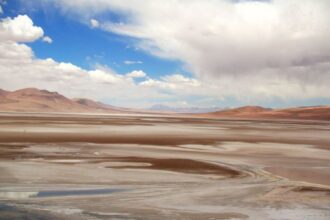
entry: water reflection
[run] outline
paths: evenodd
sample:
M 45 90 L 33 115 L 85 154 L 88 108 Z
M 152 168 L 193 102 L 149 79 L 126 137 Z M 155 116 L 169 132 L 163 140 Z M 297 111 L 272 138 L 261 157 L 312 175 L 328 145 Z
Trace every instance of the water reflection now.
M 110 194 L 112 193 L 124 191 L 123 189 L 81 189 L 79 190 L 48 190 L 36 192 L 0 192 L 0 199 L 14 199 L 35 198 L 50 197 L 71 196 L 78 196 L 99 195 Z

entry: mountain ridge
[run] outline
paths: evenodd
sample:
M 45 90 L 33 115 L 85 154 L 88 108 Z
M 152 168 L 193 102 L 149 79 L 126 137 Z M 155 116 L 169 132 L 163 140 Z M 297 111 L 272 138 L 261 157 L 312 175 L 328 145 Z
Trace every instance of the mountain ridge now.
M 276 109 L 266 108 L 259 106 L 246 106 L 230 109 L 225 109 L 218 111 L 213 111 L 205 113 L 198 112 L 192 113 L 175 111 L 171 111 L 171 106 L 166 111 L 154 109 L 141 110 L 117 107 L 89 99 L 83 98 L 78 98 L 70 99 L 59 93 L 46 90 L 42 90 L 35 88 L 25 88 L 14 91 L 7 91 L 0 88 L 0 111 L 7 112 L 57 112 L 80 113 L 135 113 L 158 114 L 173 114 L 185 116 L 219 118 L 258 119 L 291 119 L 326 120 L 330 121 L 330 106 L 311 106 L 299 107 Z M 204 109 L 202 108 L 197 108 L 197 110 Z
M 207 113 L 205 114 L 201 114 L 202 117 L 225 118 L 236 118 L 257 119 L 293 119 L 316 120 L 330 120 L 330 106 L 313 106 L 297 107 L 276 109 L 266 108 L 259 106 L 246 106 L 242 107 L 226 110 Z
M 118 113 L 123 110 L 117 109 L 105 104 L 84 98 L 84 102 L 80 101 L 83 99 L 71 99 L 66 97 L 62 95 L 57 92 L 53 92 L 46 90 L 42 90 L 35 88 L 25 88 L 10 92 L 5 90 L 0 90 L 0 111 L 37 112 L 99 112 Z

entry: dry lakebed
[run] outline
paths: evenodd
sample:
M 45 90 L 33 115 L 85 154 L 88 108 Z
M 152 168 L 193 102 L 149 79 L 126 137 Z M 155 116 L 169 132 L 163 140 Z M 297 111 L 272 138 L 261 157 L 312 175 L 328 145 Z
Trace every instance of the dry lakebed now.
M 330 219 L 330 123 L 325 121 L 217 119 L 170 115 L 105 115 L 14 113 L 0 113 L 0 219 L 24 220 L 29 219 L 96 219 L 146 219 L 219 219 L 326 220 Z

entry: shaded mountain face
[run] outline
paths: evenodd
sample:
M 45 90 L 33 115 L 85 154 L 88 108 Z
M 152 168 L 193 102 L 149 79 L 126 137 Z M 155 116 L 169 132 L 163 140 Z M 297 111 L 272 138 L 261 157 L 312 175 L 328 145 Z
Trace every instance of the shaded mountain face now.
M 10 92 L 8 92 L 8 91 L 0 89 L 0 97 L 5 95 Z
M 111 108 L 110 105 L 103 104 L 103 103 L 87 99 L 83 98 L 77 98 L 72 100 L 79 104 L 86 107 L 98 109 L 106 109 Z
M 103 110 L 107 111 L 112 110 L 110 111 L 115 111 L 122 112 L 120 111 L 127 112 L 142 112 L 140 111 L 134 111 L 134 109 L 125 108 L 121 107 L 112 106 L 112 105 L 105 104 L 101 102 L 96 101 L 84 98 L 74 98 L 72 100 L 79 104 L 84 106 L 88 108 Z
M 45 90 L 41 90 L 34 88 L 27 88 L 9 92 L 4 90 L 0 90 L 0 111 L 6 111 L 39 112 L 120 112 L 120 110 L 105 104 L 91 100 L 85 99 L 77 99 L 79 100 L 70 99 L 56 92 L 52 92 Z

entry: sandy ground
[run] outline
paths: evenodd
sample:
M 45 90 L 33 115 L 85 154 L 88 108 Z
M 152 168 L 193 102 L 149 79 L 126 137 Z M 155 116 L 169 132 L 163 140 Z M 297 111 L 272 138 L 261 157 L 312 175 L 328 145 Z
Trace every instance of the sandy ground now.
M 109 115 L 10 114 L 0 114 L 0 219 L 187 219 L 223 219 L 326 220 L 330 218 L 330 123 L 318 121 L 238 120 L 159 116 Z

